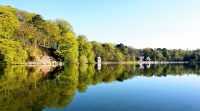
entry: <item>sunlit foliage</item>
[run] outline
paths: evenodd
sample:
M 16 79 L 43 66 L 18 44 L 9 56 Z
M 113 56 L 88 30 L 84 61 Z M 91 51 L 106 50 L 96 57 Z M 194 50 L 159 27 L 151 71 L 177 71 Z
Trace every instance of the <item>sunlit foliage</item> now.
M 9 64 L 21 64 L 25 62 L 27 58 L 28 58 L 27 53 L 23 48 L 22 50 L 22 47 L 20 43 L 15 41 L 4 39 L 0 39 L 0 60 L 2 63 Z

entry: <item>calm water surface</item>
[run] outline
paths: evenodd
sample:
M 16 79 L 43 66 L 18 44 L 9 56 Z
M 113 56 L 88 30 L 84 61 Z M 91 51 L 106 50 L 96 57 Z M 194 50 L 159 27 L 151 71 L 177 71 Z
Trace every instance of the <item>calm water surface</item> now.
M 160 65 L 143 66 L 125 65 L 103 65 L 100 70 L 97 70 L 94 65 L 69 66 L 53 68 L 54 67 L 40 66 L 36 67 L 14 66 L 0 67 L 0 77 L 1 81 L 0 86 L 0 110 L 5 111 L 19 110 L 20 111 L 39 111 L 37 110 L 52 111 L 56 110 L 65 111 L 200 111 L 200 65 L 176 64 L 166 65 L 162 64 Z

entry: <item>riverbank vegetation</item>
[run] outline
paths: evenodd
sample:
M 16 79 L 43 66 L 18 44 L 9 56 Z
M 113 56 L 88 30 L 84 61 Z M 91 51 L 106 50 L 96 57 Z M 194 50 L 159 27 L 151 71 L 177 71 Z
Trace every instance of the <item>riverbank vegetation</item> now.
M 41 46 L 52 53 L 53 53 L 55 59 L 67 63 L 95 63 L 95 60 L 99 55 L 102 59 L 102 61 L 111 62 L 125 62 L 129 61 L 135 62 L 139 56 L 150 57 L 154 61 L 189 61 L 196 62 L 200 61 L 200 49 L 194 50 L 171 49 L 169 50 L 165 48 L 158 48 L 154 49 L 150 48 L 140 49 L 136 49 L 132 47 L 124 45 L 125 44 L 102 43 L 95 41 L 88 41 L 85 35 L 76 35 L 70 23 L 65 20 L 61 19 L 51 20 L 44 20 L 42 16 L 38 14 L 32 13 L 7 6 L 0 6 L 0 62 L 6 64 L 22 64 L 28 61 L 33 61 L 43 56 L 45 52 L 40 49 Z

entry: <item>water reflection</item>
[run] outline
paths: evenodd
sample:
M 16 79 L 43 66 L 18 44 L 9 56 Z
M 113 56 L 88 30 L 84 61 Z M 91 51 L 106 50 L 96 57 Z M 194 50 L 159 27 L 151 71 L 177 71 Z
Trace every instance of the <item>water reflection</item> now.
M 14 66 L 1 66 L 0 69 L 0 110 L 5 111 L 20 110 L 24 111 L 29 110 L 42 110 L 46 108 L 56 108 L 58 109 L 67 107 L 73 100 L 73 98 L 77 91 L 81 93 L 86 92 L 89 85 L 96 85 L 103 82 L 108 83 L 115 81 L 123 81 L 127 79 L 130 79 L 136 76 L 141 76 L 152 77 L 150 76 L 164 77 L 170 75 L 176 75 L 193 74 L 200 75 L 200 66 L 196 64 L 197 65 L 181 64 L 169 64 L 153 65 L 149 66 L 145 64 L 141 70 L 141 66 L 129 65 L 102 65 L 100 70 L 95 69 L 95 65 L 91 65 L 84 65 L 76 66 L 78 65 L 73 65 L 62 67 L 36 67 Z

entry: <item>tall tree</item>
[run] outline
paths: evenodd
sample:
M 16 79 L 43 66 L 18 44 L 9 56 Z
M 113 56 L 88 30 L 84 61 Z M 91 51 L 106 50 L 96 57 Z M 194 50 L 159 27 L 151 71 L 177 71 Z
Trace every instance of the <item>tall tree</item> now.
M 19 25 L 19 21 L 13 13 L 4 8 L 5 7 L 0 6 L 0 38 L 8 38 L 6 39 L 12 38 L 13 35 L 15 30 Z
M 21 23 L 19 27 L 15 30 L 14 36 L 14 40 L 21 42 L 23 46 L 24 47 L 29 44 L 31 37 L 32 39 L 34 35 L 35 36 L 36 31 L 34 30 L 36 30 L 34 26 L 33 28 L 33 25 L 25 23 Z
M 31 21 L 34 16 L 36 16 L 36 14 L 27 12 L 22 10 L 18 10 L 17 13 L 17 18 L 18 18 L 20 22 L 27 22 Z
M 73 32 L 70 32 L 66 33 L 64 36 L 63 34 L 60 42 L 59 50 L 56 50 L 56 54 L 59 56 L 61 57 L 59 58 L 67 63 L 77 63 L 78 61 L 78 42 L 77 42 L 75 34 Z
M 57 22 L 56 22 L 49 20 L 47 21 L 46 21 L 44 26 L 44 30 L 46 34 L 47 38 L 44 39 L 44 44 L 47 44 L 48 48 L 49 46 L 49 45 L 53 47 L 54 47 L 55 44 L 57 44 L 57 47 L 61 37 L 61 30 L 58 25 Z
M 75 34 L 72 29 L 72 27 L 67 21 L 58 19 L 57 22 L 59 27 L 61 31 L 61 38 L 59 44 L 59 50 L 56 50 L 56 54 L 60 56 L 60 59 L 65 61 L 67 63 L 77 63 L 78 61 L 78 55 L 79 57 L 78 48 L 78 44 Z
M 95 52 L 95 58 L 97 58 L 99 56 L 103 57 L 104 48 L 103 48 L 102 44 L 96 41 L 92 41 L 91 43 L 92 43 L 94 54 Z
M 34 25 L 34 26 L 41 30 L 45 29 L 44 28 L 45 21 L 42 17 L 42 16 L 38 14 L 34 16 L 31 20 L 31 21 L 28 22 L 32 24 Z
M 88 42 L 86 36 L 82 35 L 79 35 L 77 39 L 77 40 L 79 44 L 79 62 L 82 63 L 94 63 L 95 61 L 94 60 L 95 56 L 91 42 Z

